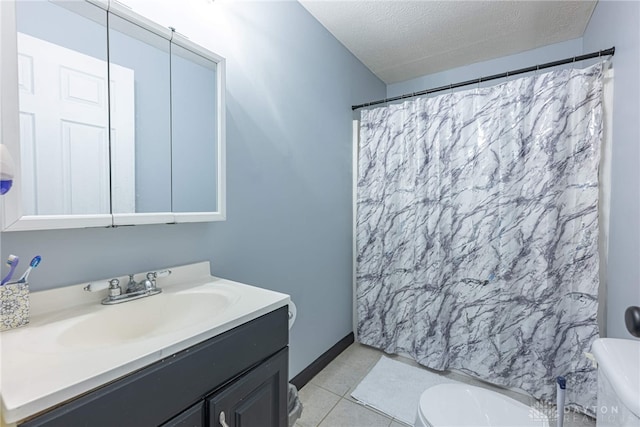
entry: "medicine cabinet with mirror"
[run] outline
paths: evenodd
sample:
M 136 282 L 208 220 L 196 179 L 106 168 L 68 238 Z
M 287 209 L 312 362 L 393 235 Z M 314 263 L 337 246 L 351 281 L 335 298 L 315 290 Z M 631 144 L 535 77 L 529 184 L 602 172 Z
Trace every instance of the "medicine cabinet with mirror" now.
M 0 2 L 2 76 L 1 140 L 14 158 L 16 172 L 13 189 L 2 198 L 2 231 L 225 220 L 225 60 L 167 28 L 159 26 L 115 2 L 100 1 L 17 0 Z

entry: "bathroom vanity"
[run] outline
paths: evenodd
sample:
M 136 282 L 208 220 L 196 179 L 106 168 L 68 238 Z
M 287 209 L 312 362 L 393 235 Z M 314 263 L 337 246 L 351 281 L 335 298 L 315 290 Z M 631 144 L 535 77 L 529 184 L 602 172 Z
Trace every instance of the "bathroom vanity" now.
M 83 292 L 83 284 L 32 294 L 33 319 L 28 326 L 3 333 L 2 359 L 3 369 L 2 390 L 3 426 L 183 426 L 262 427 L 287 425 L 288 343 L 288 295 L 209 276 L 209 264 L 206 262 L 172 269 L 173 275 L 157 283 L 164 292 L 147 298 L 110 306 L 99 304 L 104 294 Z M 72 303 L 62 310 L 60 304 L 71 299 Z

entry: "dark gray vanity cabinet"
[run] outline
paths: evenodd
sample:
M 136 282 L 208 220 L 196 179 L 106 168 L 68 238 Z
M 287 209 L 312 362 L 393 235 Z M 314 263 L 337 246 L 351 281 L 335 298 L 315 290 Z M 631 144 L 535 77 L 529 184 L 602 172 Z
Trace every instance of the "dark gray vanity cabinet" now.
M 286 306 L 166 358 L 19 424 L 19 427 L 128 427 L 287 427 L 286 397 L 288 374 L 288 315 Z M 220 422 L 220 413 L 224 413 L 224 423 Z
M 186 410 L 166 423 L 162 424 L 162 427 L 205 427 L 204 419 L 203 402 L 201 402 Z
M 209 426 L 234 427 L 278 427 L 287 425 L 286 376 L 287 370 L 287 352 L 285 348 L 280 352 L 228 386 L 218 393 L 207 399 Z

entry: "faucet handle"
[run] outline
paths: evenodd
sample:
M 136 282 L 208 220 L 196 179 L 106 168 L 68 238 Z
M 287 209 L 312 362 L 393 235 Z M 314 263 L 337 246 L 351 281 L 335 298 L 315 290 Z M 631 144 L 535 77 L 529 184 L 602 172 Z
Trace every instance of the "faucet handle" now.
M 120 295 L 121 295 L 122 291 L 121 287 L 119 285 L 119 280 L 117 279 L 113 279 L 109 280 L 109 296 L 112 297 L 116 297 Z
M 171 274 L 171 270 L 161 270 L 163 271 L 153 272 L 148 272 L 146 275 L 146 280 L 144 283 L 146 289 L 149 290 L 157 290 L 156 283 L 156 279 L 169 276 Z
M 115 278 L 108 281 L 89 283 L 83 288 L 86 291 L 93 292 L 102 290 L 109 289 L 110 296 L 115 296 L 120 295 L 121 291 L 119 284 L 119 280 Z
M 153 280 L 153 279 L 166 277 L 170 275 L 172 273 L 171 270 L 162 270 L 160 271 L 147 273 L 147 277 L 149 280 Z

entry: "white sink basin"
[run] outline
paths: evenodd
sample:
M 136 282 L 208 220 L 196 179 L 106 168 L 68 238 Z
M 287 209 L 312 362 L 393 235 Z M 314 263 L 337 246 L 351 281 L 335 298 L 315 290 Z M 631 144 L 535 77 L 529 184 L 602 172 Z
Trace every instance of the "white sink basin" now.
M 290 299 L 287 295 L 211 276 L 208 261 L 184 266 L 171 267 L 171 276 L 161 279 L 158 284 L 164 291 L 159 294 L 110 306 L 101 305 L 100 301 L 105 297 L 106 291 L 90 293 L 84 291 L 85 283 L 30 294 L 31 314 L 28 326 L 2 333 L 0 399 L 1 426 L 17 422 L 103 385 L 109 382 L 184 350 L 279 308 L 285 307 Z M 127 276 L 118 277 L 121 283 L 126 283 Z
M 150 337 L 172 332 L 196 326 L 224 313 L 237 298 L 232 295 L 219 292 L 185 292 L 183 293 L 164 293 L 112 306 L 107 306 L 96 312 L 78 318 L 69 326 L 61 332 L 57 338 L 59 344 L 66 347 L 85 348 L 105 347 L 144 337 Z

